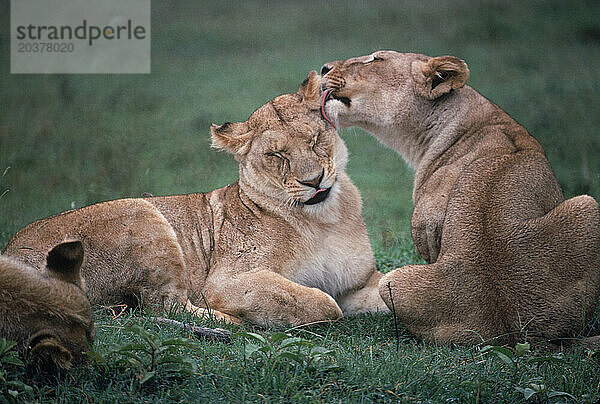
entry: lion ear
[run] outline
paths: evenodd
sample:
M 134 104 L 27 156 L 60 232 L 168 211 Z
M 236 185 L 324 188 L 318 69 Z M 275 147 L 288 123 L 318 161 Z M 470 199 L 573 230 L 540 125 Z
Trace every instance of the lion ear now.
M 212 147 L 218 149 L 225 150 L 236 155 L 243 155 L 248 152 L 251 144 L 252 132 L 249 128 L 246 122 L 236 123 L 227 122 L 222 125 L 218 125 L 212 124 L 210 128 L 212 140 Z
M 50 275 L 55 278 L 67 282 L 72 283 L 82 288 L 83 288 L 83 282 L 81 276 L 80 269 L 83 262 L 84 254 L 82 241 L 75 241 L 69 241 L 59 244 L 49 251 L 47 257 L 47 267 Z
M 53 369 L 70 369 L 73 357 L 69 350 L 64 347 L 56 337 L 48 334 L 44 331 L 41 331 L 30 338 L 29 342 L 30 352 L 31 354 L 42 367 L 47 370 Z
M 309 74 L 300 87 L 298 93 L 302 98 L 302 103 L 306 104 L 309 108 L 318 109 L 321 103 L 321 94 L 320 89 L 321 85 L 320 80 L 321 79 L 317 72 L 313 70 Z
M 416 87 L 417 93 L 426 98 L 432 100 L 455 89 L 463 87 L 469 78 L 469 70 L 466 63 L 462 60 L 453 56 L 442 56 L 429 59 L 427 62 L 419 61 L 413 62 L 411 68 Z

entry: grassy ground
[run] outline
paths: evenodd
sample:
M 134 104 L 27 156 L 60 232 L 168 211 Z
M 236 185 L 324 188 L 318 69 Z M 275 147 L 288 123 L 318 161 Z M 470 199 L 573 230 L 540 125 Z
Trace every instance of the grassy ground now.
M 245 120 L 253 110 L 280 93 L 295 91 L 309 71 L 330 60 L 365 54 L 377 49 L 407 50 L 433 55 L 452 54 L 465 58 L 471 70 L 470 84 L 521 122 L 543 145 L 567 197 L 587 192 L 600 199 L 600 113 L 600 3 L 592 1 L 561 1 L 349 2 L 154 2 L 152 9 L 152 75 L 9 75 L 9 8 L 7 0 L 0 0 L 0 250 L 18 229 L 38 218 L 103 200 L 152 193 L 156 195 L 208 191 L 236 180 L 236 165 L 231 157 L 209 149 L 209 124 Z M 246 337 L 237 337 L 231 345 L 200 342 L 173 355 L 190 359 L 193 365 L 153 366 L 147 357 L 139 364 L 121 361 L 123 354 L 110 353 L 112 348 L 143 337 L 131 331 L 129 324 L 140 324 L 161 341 L 181 333 L 146 323 L 146 316 L 113 318 L 108 312 L 99 312 L 96 350 L 105 360 L 54 379 L 30 378 L 11 368 L 7 378 L 21 378 L 32 386 L 34 391 L 17 390 L 25 400 L 89 402 L 219 401 L 454 401 L 511 402 L 526 399 L 572 400 L 561 391 L 584 403 L 600 400 L 600 358 L 580 349 L 557 357 L 534 352 L 511 357 L 509 352 L 427 346 L 413 340 L 402 327 L 397 352 L 392 318 L 364 316 L 329 325 L 289 332 L 308 344 L 333 350 L 320 360 L 316 352 L 298 351 L 298 343 L 284 348 L 280 342 L 256 342 L 272 355 L 257 353 L 245 358 Z M 396 155 L 359 130 L 349 129 L 342 133 L 352 156 L 347 170 L 363 194 L 365 216 L 379 267 L 386 271 L 402 264 L 420 262 L 410 240 L 411 189 L 413 173 Z M 234 331 L 256 331 L 269 337 L 270 331 L 231 327 Z M 598 317 L 591 332 L 600 331 Z

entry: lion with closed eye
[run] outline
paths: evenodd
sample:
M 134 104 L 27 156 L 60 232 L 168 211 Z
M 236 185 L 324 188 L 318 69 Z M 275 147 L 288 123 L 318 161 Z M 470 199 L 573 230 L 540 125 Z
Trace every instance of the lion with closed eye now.
M 412 234 L 416 249 L 429 264 L 404 266 L 386 275 L 380 282 L 380 294 L 412 332 L 426 340 L 441 343 L 475 343 L 494 338 L 501 342 L 513 343 L 524 338 L 541 343 L 577 337 L 592 314 L 600 293 L 600 208 L 592 197 L 584 195 L 565 200 L 542 147 L 526 130 L 502 110 L 466 84 L 469 74 L 466 63 L 455 56 L 430 57 L 420 54 L 378 51 L 369 55 L 328 63 L 323 66 L 324 115 L 339 127 L 360 126 L 401 155 L 416 170 L 413 195 Z
M 81 270 L 92 305 L 107 305 L 139 301 L 157 310 L 177 302 L 198 315 L 211 313 L 217 318 L 232 322 L 244 321 L 263 326 L 297 325 L 336 319 L 361 312 L 388 311 L 378 292 L 377 285 L 382 275 L 376 268 L 361 211 L 361 196 L 344 171 L 347 160 L 347 149 L 335 131 L 320 116 L 320 77 L 313 71 L 297 93 L 281 95 L 255 111 L 246 122 L 211 126 L 213 147 L 232 153 L 239 164 L 239 181 L 210 193 L 114 200 L 63 213 L 31 224 L 17 232 L 4 253 L 40 268 L 49 247 L 66 238 L 83 241 L 86 252 L 86 260 Z

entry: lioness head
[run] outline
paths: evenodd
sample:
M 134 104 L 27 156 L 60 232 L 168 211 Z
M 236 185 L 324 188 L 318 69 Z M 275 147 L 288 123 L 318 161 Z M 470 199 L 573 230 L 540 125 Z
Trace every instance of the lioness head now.
M 409 126 L 424 119 L 429 110 L 426 104 L 464 86 L 469 76 L 469 71 L 464 61 L 453 56 L 430 57 L 425 55 L 387 51 L 378 51 L 369 55 L 327 63 L 321 69 L 323 90 L 326 94 L 324 112 L 338 127 L 359 126 L 370 131 L 377 131 L 378 128 L 404 124 Z
M 255 196 L 268 199 L 271 204 L 309 211 L 318 207 L 327 207 L 336 197 L 338 191 L 337 180 L 338 173 L 344 170 L 347 160 L 347 151 L 343 142 L 336 133 L 335 129 L 320 116 L 320 76 L 313 70 L 297 92 L 278 96 L 254 112 L 247 121 L 238 123 L 226 123 L 220 126 L 212 124 L 211 128 L 213 147 L 225 150 L 233 154 L 239 163 L 240 186 Z
M 80 270 L 83 260 L 83 247 L 81 241 L 69 241 L 58 245 L 48 252 L 46 269 L 40 271 L 7 257 L 0 256 L 0 292 L 5 290 L 8 294 L 0 294 L 0 335 L 16 340 L 20 350 L 29 352 L 34 364 L 39 364 L 42 368 L 50 370 L 70 368 L 71 364 L 86 361 L 85 352 L 89 351 L 93 341 L 95 330 L 90 304 L 84 292 Z

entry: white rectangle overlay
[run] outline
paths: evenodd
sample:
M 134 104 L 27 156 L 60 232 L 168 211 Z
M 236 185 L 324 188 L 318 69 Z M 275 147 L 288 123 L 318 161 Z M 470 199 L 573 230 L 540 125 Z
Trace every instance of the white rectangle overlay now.
M 11 25 L 10 29 L 11 45 L 11 73 L 73 74 L 78 73 L 151 73 L 151 59 L 150 0 L 11 0 Z

